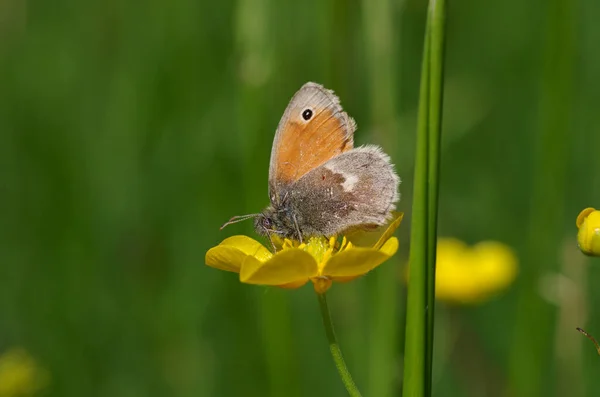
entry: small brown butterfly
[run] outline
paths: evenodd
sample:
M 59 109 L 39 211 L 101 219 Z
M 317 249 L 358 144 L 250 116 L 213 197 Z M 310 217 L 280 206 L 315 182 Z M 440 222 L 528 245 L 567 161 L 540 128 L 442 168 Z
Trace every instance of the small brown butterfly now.
M 371 145 L 353 148 L 353 137 L 357 124 L 344 112 L 336 95 L 319 84 L 310 82 L 303 85 L 290 101 L 277 128 L 272 148 L 269 172 L 269 191 L 270 205 L 261 213 L 234 217 L 223 226 L 253 218 L 256 231 L 260 234 L 269 236 L 273 234 L 300 241 L 311 236 L 333 236 L 356 228 L 369 230 L 385 224 L 391 217 L 396 203 L 399 199 L 398 186 L 400 181 L 389 158 L 379 147 Z

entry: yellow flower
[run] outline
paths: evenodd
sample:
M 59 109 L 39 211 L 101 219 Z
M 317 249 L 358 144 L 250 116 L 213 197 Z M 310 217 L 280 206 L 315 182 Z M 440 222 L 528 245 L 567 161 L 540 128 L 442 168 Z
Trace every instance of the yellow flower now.
M 0 356 L 0 397 L 26 396 L 30 396 L 45 387 L 48 382 L 48 375 L 46 371 L 40 367 L 30 355 L 24 350 L 20 348 L 12 348 Z
M 593 208 L 586 208 L 577 216 L 576 224 L 579 229 L 577 239 L 580 250 L 584 253 L 591 256 L 600 256 L 600 211 Z
M 508 287 L 516 277 L 517 271 L 517 259 L 511 248 L 499 242 L 489 241 L 481 242 L 471 247 L 456 239 L 448 238 L 439 238 L 437 248 L 436 281 L 436 299 L 459 303 L 480 303 L 496 293 Z
M 334 236 L 328 239 L 324 237 L 311 237 L 303 244 L 290 240 L 278 241 L 279 248 L 277 252 L 273 253 L 257 241 L 247 236 L 234 236 L 226 239 L 208 251 L 205 260 L 207 265 L 219 269 L 239 273 L 241 282 L 252 284 L 278 286 L 285 288 L 299 288 L 311 280 L 317 293 L 324 293 L 331 285 L 333 281 L 344 282 L 361 276 L 373 269 L 395 254 L 398 248 L 398 239 L 392 235 L 401 222 L 403 214 L 398 214 L 375 243 L 367 245 L 359 242 L 359 238 L 365 235 L 345 235 L 340 243 Z

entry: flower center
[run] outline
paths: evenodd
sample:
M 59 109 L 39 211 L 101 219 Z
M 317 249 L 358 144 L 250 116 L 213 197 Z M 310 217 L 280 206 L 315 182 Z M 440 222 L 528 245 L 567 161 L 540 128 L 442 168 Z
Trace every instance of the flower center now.
M 282 245 L 282 250 L 293 248 L 301 249 L 307 252 L 314 257 L 318 265 L 320 271 L 322 270 L 326 262 L 335 254 L 351 247 L 352 245 L 344 236 L 341 242 L 337 240 L 337 236 L 333 236 L 329 238 L 323 236 L 311 237 L 303 243 L 293 240 L 285 239 Z

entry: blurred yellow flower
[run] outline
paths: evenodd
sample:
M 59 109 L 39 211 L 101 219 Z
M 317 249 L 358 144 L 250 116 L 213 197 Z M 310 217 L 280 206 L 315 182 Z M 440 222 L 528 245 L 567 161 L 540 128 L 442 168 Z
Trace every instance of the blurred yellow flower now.
M 31 396 L 47 385 L 49 377 L 47 372 L 37 364 L 33 358 L 23 349 L 19 348 L 12 348 L 0 356 L 0 397 L 14 397 Z
M 275 241 L 280 248 L 275 254 L 252 238 L 245 236 L 234 236 L 226 239 L 217 246 L 210 249 L 206 254 L 205 260 L 207 265 L 219 269 L 239 273 L 241 283 L 278 286 L 285 288 L 299 288 L 311 280 L 317 293 L 323 293 L 331 287 L 333 281 L 344 282 L 361 276 L 378 266 L 396 253 L 398 246 L 398 239 L 392 235 L 401 222 L 403 214 L 398 214 L 374 244 L 363 245 L 351 236 L 344 236 L 340 243 L 336 238 L 312 237 L 302 244 L 288 239 Z
M 436 282 L 436 299 L 458 303 L 481 303 L 496 293 L 508 287 L 515 279 L 517 272 L 517 258 L 511 248 L 499 242 L 489 241 L 481 242 L 471 247 L 459 240 L 451 238 L 439 238 L 437 246 Z
M 591 256 L 600 256 L 600 211 L 593 208 L 586 208 L 577 216 L 576 224 L 579 229 L 577 239 L 580 250 L 584 253 Z

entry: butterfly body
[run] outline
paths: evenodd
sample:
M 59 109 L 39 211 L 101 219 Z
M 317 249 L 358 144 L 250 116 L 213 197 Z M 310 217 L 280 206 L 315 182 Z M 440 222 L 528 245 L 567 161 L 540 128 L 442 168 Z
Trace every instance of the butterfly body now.
M 339 100 L 335 94 L 318 84 L 309 82 L 303 85 L 290 101 L 279 123 L 274 139 L 269 170 L 269 192 L 270 204 L 262 213 L 231 218 L 225 225 L 254 217 L 255 230 L 260 234 L 270 236 L 275 235 L 300 241 L 312 236 L 332 236 L 354 229 L 370 229 L 386 224 L 391 218 L 399 197 L 398 188 L 400 181 L 389 158 L 379 147 L 371 145 L 353 148 L 353 140 L 356 124 L 341 107 Z

